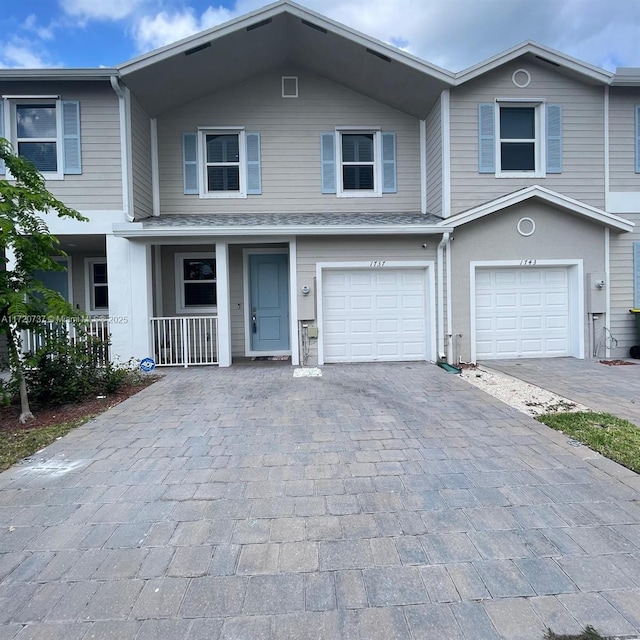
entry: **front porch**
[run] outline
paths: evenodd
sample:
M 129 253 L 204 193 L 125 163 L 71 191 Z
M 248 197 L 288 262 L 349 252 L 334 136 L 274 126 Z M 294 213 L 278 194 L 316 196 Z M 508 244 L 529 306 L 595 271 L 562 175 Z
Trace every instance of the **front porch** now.
M 232 359 L 283 356 L 297 363 L 297 333 L 290 302 L 294 294 L 295 270 L 295 242 L 284 239 L 269 243 L 264 241 L 252 243 L 244 239 L 222 241 L 218 238 L 198 238 L 196 243 L 185 237 L 132 239 L 107 236 L 107 261 L 109 289 L 109 314 L 128 318 L 128 322 L 110 326 L 113 357 L 143 359 L 151 356 L 158 367 L 215 365 L 224 367 L 232 365 Z

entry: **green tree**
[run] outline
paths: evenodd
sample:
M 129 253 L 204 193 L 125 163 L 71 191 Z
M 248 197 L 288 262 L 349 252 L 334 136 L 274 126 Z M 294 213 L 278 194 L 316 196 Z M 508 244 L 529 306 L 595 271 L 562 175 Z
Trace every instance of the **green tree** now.
M 21 408 L 20 422 L 23 423 L 34 417 L 30 410 L 21 352 L 20 333 L 27 329 L 38 331 L 42 326 L 41 317 L 80 317 L 77 311 L 58 293 L 46 287 L 35 277 L 38 271 L 65 270 L 54 258 L 65 255 L 56 237 L 51 234 L 42 216 L 53 213 L 59 217 L 86 220 L 81 214 L 63 204 L 47 190 L 44 178 L 29 161 L 16 155 L 7 140 L 0 138 L 0 158 L 6 165 L 7 174 L 12 180 L 0 180 L 0 258 L 4 263 L 4 269 L 0 269 L 0 334 L 6 337 L 11 372 L 20 392 Z M 7 258 L 10 253 L 14 259 L 10 262 Z

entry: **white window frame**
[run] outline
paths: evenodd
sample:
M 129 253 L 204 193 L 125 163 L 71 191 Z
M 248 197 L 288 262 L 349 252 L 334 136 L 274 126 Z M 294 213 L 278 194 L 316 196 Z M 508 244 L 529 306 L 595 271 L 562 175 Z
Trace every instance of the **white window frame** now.
M 545 100 L 522 100 L 503 98 L 497 98 L 494 116 L 495 120 L 495 147 L 496 177 L 512 178 L 533 177 L 546 178 L 546 137 Z M 511 107 L 534 108 L 535 139 L 509 139 L 501 137 L 500 122 L 500 111 L 502 107 Z M 501 146 L 502 142 L 533 142 L 535 167 L 533 171 L 501 171 Z
M 58 96 L 39 96 L 28 96 L 10 97 L 4 96 L 5 106 L 10 107 L 5 112 L 5 127 L 6 137 L 12 145 L 16 153 L 18 152 L 18 141 L 25 141 L 56 142 L 56 150 L 57 172 L 40 172 L 46 180 L 64 180 L 64 147 L 62 101 Z M 56 138 L 26 139 L 19 139 L 17 133 L 17 107 L 23 105 L 42 106 L 55 103 L 56 115 Z M 7 179 L 13 179 L 8 172 Z
M 107 315 L 109 310 L 108 306 L 104 308 L 95 308 L 95 286 L 106 287 L 108 292 L 109 287 L 108 276 L 107 277 L 107 283 L 94 283 L 94 277 L 93 266 L 96 264 L 103 264 L 107 267 L 107 261 L 106 257 L 96 257 L 92 258 L 85 258 L 85 304 L 86 312 L 90 315 Z
M 244 127 L 198 127 L 198 152 L 200 177 L 199 198 L 247 198 L 247 186 L 246 135 Z M 218 135 L 238 134 L 239 156 L 239 191 L 208 191 L 207 187 L 208 183 L 206 155 L 206 139 L 207 135 Z M 235 163 L 229 163 L 229 165 L 235 165 Z
M 336 127 L 336 172 L 337 196 L 346 198 L 355 197 L 382 197 L 382 135 L 380 127 L 366 127 L 354 126 L 346 127 Z M 374 157 L 373 162 L 374 190 L 345 190 L 343 182 L 343 168 L 344 164 L 342 156 L 342 135 L 356 135 L 359 134 L 373 134 L 373 149 Z M 361 165 L 366 163 L 358 162 L 349 164 Z
M 175 278 L 175 291 L 176 313 L 183 314 L 217 313 L 217 305 L 201 306 L 186 306 L 184 286 L 186 282 L 195 282 L 193 281 L 185 281 L 184 276 L 184 259 L 212 259 L 216 261 L 216 252 L 190 252 L 188 253 L 178 253 L 174 254 Z M 216 266 L 216 278 L 209 280 L 200 280 L 199 283 L 213 283 L 217 289 L 217 264 Z

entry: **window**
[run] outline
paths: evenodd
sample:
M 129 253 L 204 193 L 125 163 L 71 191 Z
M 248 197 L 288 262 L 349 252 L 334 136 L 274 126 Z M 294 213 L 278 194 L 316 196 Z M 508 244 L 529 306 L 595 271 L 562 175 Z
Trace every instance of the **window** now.
M 217 303 L 216 263 L 214 254 L 195 253 L 191 254 L 176 254 L 176 295 L 177 309 L 182 312 L 195 311 L 215 311 Z
M 547 173 L 562 173 L 562 105 L 546 104 L 542 101 L 522 102 L 513 100 L 499 99 L 494 103 L 478 104 L 478 129 L 479 135 L 478 158 L 478 169 L 480 173 L 490 173 L 500 177 L 545 177 Z
M 375 191 L 376 186 L 375 171 L 374 133 L 365 133 L 349 134 L 341 134 L 342 186 L 342 191 Z
M 58 173 L 58 156 L 56 104 L 45 103 L 43 104 L 16 104 L 17 151 L 19 155 L 31 161 L 41 173 Z
M 0 102 L 0 136 L 5 137 L 10 141 L 18 154 L 32 162 L 45 178 L 50 180 L 63 179 L 64 174 L 81 174 L 80 112 L 78 101 L 62 101 L 57 96 L 47 97 L 37 96 L 31 97 L 5 96 Z M 0 168 L 0 174 L 7 173 L 3 164 Z M 5 124 L 8 128 L 5 132 Z
M 92 258 L 86 260 L 87 302 L 86 300 L 87 311 L 92 314 L 104 313 L 108 311 L 109 302 L 108 297 L 108 282 L 107 263 L 104 258 Z
M 249 195 L 258 195 L 262 193 L 260 157 L 260 133 L 249 133 L 238 127 L 223 128 L 200 128 L 198 133 L 182 133 L 183 169 L 184 194 L 196 194 L 203 198 L 245 198 Z
M 204 144 L 205 148 L 206 186 L 207 192 L 240 192 L 240 147 L 239 134 L 205 134 Z
M 341 197 L 377 197 L 383 194 L 396 192 L 396 133 L 354 127 L 339 129 L 333 132 L 322 133 L 320 142 L 321 162 L 321 193 L 326 194 L 335 194 Z
M 502 172 L 536 172 L 537 168 L 536 129 L 536 107 L 527 107 L 499 106 L 500 155 L 500 168 Z

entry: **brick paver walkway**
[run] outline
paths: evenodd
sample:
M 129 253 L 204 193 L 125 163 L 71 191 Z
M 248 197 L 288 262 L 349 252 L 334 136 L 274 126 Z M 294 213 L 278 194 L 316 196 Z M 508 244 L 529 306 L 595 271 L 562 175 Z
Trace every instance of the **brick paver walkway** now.
M 569 447 L 565 437 L 514 411 L 456 377 L 428 364 L 326 366 L 322 378 L 293 378 L 291 367 L 261 367 L 201 368 L 170 372 L 165 379 L 55 443 L 31 461 L 0 474 L 0 638 L 28 639 L 296 639 L 523 639 L 541 640 L 547 624 L 560 633 L 575 632 L 588 623 L 607 634 L 629 636 L 640 633 L 640 477 L 581 448 Z
M 543 359 L 500 360 L 485 363 L 488 367 L 541 387 L 588 406 L 597 411 L 608 412 L 631 421 L 640 427 L 640 362 L 636 364 L 611 366 L 602 364 L 597 360 L 582 360 L 571 358 L 549 358 Z

